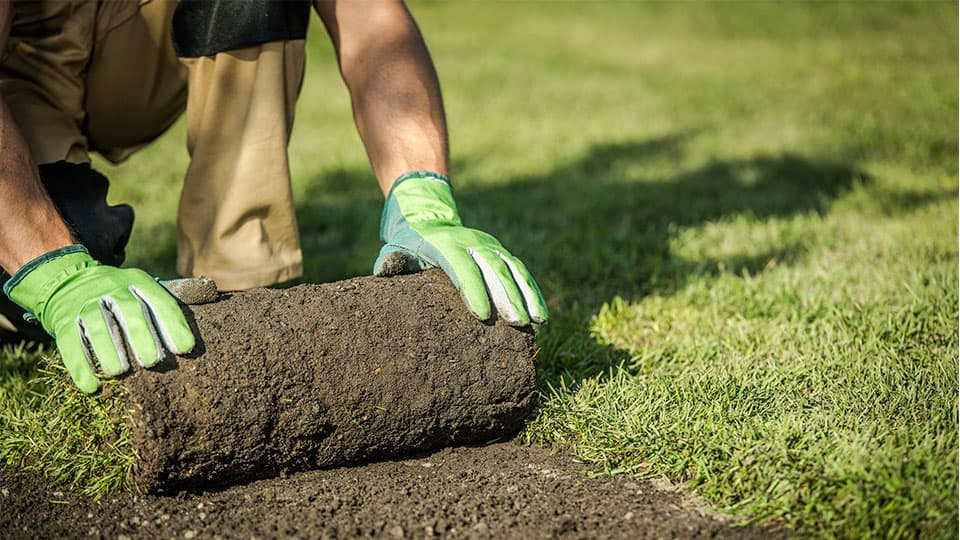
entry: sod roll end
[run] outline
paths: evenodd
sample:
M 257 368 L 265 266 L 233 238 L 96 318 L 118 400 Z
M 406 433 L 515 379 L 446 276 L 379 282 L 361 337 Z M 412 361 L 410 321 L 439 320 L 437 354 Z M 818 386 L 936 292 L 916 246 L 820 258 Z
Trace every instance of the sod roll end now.
M 134 481 L 149 492 L 196 488 L 273 476 L 286 472 L 330 467 L 397 456 L 454 444 L 480 443 L 517 433 L 532 408 L 535 389 L 534 361 L 536 350 L 532 329 L 480 322 L 468 313 L 448 279 L 439 271 L 389 278 L 364 277 L 324 285 L 305 285 L 283 290 L 260 289 L 223 295 L 217 302 L 185 308 L 199 336 L 198 349 L 189 357 L 170 360 L 160 370 L 140 370 L 124 380 L 133 443 L 139 455 Z

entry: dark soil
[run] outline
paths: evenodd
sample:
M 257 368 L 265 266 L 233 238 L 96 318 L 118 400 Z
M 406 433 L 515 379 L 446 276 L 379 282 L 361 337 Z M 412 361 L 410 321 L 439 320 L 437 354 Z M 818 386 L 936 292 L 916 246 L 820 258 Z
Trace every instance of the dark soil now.
M 467 312 L 457 292 L 442 272 L 435 271 L 389 278 L 364 277 L 323 285 L 304 285 L 284 290 L 260 289 L 226 295 L 216 302 L 189 307 L 200 341 L 197 352 L 157 370 L 139 370 L 125 379 L 134 444 L 141 458 L 135 476 L 140 487 L 153 491 L 214 485 L 385 458 L 457 444 L 482 443 L 516 434 L 534 405 L 536 349 L 532 329 L 481 322 Z
M 49 486 L 41 477 L 9 469 L 0 471 L 0 538 L 355 538 L 359 537 L 414 538 L 442 537 L 459 538 L 785 538 L 785 531 L 751 527 L 735 527 L 732 522 L 709 512 L 702 504 L 659 483 L 622 476 L 590 478 L 587 466 L 574 461 L 565 452 L 537 447 L 524 447 L 512 442 L 474 448 L 448 448 L 423 457 L 327 470 L 319 470 L 206 492 L 186 492 L 171 496 L 114 495 L 97 501 Z

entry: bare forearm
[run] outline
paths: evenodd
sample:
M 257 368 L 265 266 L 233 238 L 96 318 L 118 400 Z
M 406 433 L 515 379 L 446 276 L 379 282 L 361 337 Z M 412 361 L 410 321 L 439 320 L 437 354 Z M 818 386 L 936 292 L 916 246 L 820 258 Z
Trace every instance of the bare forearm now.
M 442 100 L 437 76 L 425 44 L 413 19 L 402 2 L 395 0 L 337 2 L 332 0 L 316 0 L 315 5 L 329 32 L 337 50 L 342 75 L 350 91 L 356 124 L 384 195 L 388 192 L 394 179 L 403 173 L 414 170 L 428 170 L 448 175 L 448 145 Z
M 0 96 L 0 267 L 12 274 L 26 263 L 44 253 L 73 243 L 72 236 L 40 182 L 36 166 L 31 158 L 29 149 L 5 102 Z M 12 17 L 11 2 L 0 2 L 0 50 L 4 50 L 9 33 Z
M 74 243 L 73 237 L 41 184 L 36 166 L 31 157 L 29 148 L 2 97 L 0 97 L 0 267 L 11 274 L 31 260 L 47 252 Z M 12 15 L 10 2 L 0 2 L 0 51 L 5 48 L 11 25 Z
M 29 149 L 5 103 L 0 97 L 0 210 L 0 267 L 12 274 L 27 262 L 49 251 L 74 243 L 72 236 L 40 182 L 36 166 L 31 159 Z

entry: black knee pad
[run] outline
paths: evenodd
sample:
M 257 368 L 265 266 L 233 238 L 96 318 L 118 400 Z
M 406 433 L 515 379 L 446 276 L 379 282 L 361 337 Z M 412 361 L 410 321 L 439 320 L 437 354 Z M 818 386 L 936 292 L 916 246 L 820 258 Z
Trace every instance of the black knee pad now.
M 119 266 L 125 258 L 125 249 L 133 227 L 134 212 L 131 206 L 125 204 L 110 206 L 107 202 L 109 183 L 108 179 L 92 169 L 89 164 L 76 164 L 62 161 L 39 166 L 40 178 L 48 193 L 77 240 L 87 248 L 93 258 L 106 265 Z M 40 341 L 50 340 L 49 336 L 38 324 L 25 322 L 23 318 L 24 310 L 4 296 L 0 294 L 0 312 L 15 326 L 23 338 Z M 0 269 L 0 284 L 11 277 Z
M 306 0 L 287 0 L 283 1 L 269 0 L 180 0 L 174 13 L 172 23 L 172 32 L 174 48 L 179 57 L 194 57 L 214 55 L 221 52 L 273 41 L 305 39 L 310 15 L 310 2 Z

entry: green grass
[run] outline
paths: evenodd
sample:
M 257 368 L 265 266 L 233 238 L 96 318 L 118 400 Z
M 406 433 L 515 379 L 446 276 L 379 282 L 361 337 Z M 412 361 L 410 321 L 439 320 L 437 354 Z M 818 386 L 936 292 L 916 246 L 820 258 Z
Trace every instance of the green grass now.
M 121 387 L 116 380 L 106 380 L 100 393 L 92 397 L 81 393 L 73 386 L 66 371 L 55 357 L 50 358 L 42 351 L 32 351 L 21 345 L 4 347 L 0 353 L 0 402 L 3 406 L 0 416 L 0 463 L 41 471 L 53 480 L 74 486 L 85 495 L 98 496 L 120 489 L 136 490 L 130 474 L 136 464 L 136 452 L 131 443 L 129 431 L 123 422 L 124 402 Z
M 610 471 L 669 476 L 740 519 L 787 525 L 811 535 L 830 537 L 957 537 L 958 226 L 957 6 L 949 3 L 484 3 L 429 3 L 413 5 L 438 66 L 447 103 L 458 197 L 465 222 L 493 233 L 528 264 L 548 299 L 553 321 L 539 332 L 542 405 L 523 433 L 528 440 L 557 442 Z M 309 281 L 326 281 L 367 273 L 379 247 L 376 235 L 381 197 L 366 163 L 328 44 L 314 24 L 308 71 L 290 152 Z M 51 470 L 95 491 L 122 477 L 128 462 L 83 461 L 65 474 L 61 457 L 86 446 L 72 408 L 80 401 L 65 384 L 27 383 L 39 355 L 6 351 L 0 364 L 0 422 L 1 459 Z M 172 132 L 121 167 L 98 165 L 114 181 L 113 200 L 134 203 L 139 215 L 127 262 L 170 277 L 175 257 L 175 212 L 179 181 L 187 162 L 181 123 Z M 54 459 L 43 451 L 63 440 L 77 442 Z M 116 434 L 94 409 L 90 425 Z M 41 431 L 39 421 L 71 428 Z

